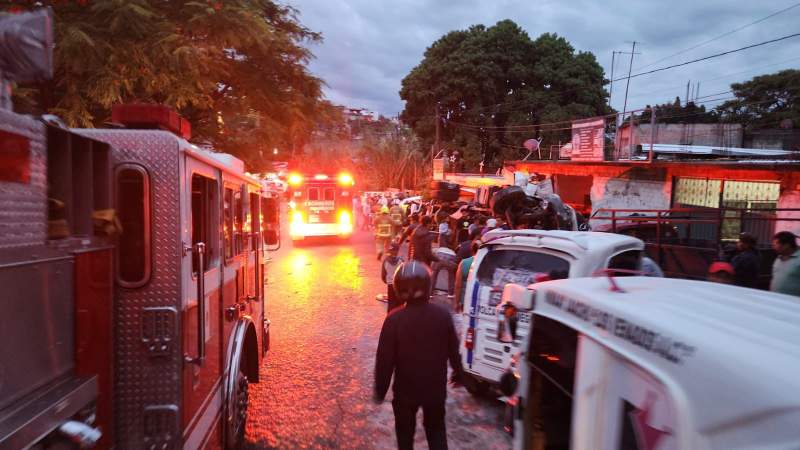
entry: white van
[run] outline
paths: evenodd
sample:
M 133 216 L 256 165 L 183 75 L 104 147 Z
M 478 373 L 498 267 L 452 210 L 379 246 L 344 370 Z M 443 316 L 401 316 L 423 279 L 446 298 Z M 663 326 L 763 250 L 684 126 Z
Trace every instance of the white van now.
M 525 351 L 515 365 L 517 377 L 505 375 L 502 384 L 514 407 L 514 449 L 628 450 L 785 449 L 800 449 L 800 299 L 786 295 L 700 281 L 638 277 L 599 278 L 554 281 L 528 287 L 528 296 L 520 286 L 508 286 L 523 306 L 533 301 L 532 331 L 524 344 Z M 513 295 L 505 295 L 504 302 L 514 302 Z
M 496 308 L 500 302 L 504 286 L 508 283 L 518 283 L 526 286 L 539 280 L 590 276 L 597 271 L 611 267 L 621 269 L 639 270 L 644 246 L 642 240 L 618 234 L 555 230 L 492 230 L 483 236 L 484 243 L 476 255 L 468 276 L 465 288 L 461 350 L 462 363 L 468 376 L 464 383 L 470 392 L 479 393 L 486 390 L 490 385 L 498 383 L 503 372 L 509 367 L 512 355 L 517 352 L 513 344 L 504 344 L 497 341 Z M 521 314 L 519 335 L 523 338 L 527 333 L 527 318 L 531 312 L 524 310 Z

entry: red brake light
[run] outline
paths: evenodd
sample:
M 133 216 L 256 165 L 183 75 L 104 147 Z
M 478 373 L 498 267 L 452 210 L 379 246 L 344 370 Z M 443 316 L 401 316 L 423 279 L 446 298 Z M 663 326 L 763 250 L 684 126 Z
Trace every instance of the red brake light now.
M 465 348 L 469 350 L 473 350 L 474 340 L 474 329 L 470 327 L 467 331 L 465 339 Z

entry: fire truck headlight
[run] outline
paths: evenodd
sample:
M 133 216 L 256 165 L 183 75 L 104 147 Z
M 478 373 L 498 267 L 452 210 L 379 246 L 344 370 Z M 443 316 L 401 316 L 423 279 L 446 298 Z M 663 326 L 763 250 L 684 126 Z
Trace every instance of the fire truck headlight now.
M 295 236 L 302 236 L 304 233 L 304 226 L 305 226 L 302 212 L 298 211 L 294 211 L 291 217 L 290 230 L 290 235 Z
M 290 185 L 295 186 L 299 185 L 303 182 L 303 177 L 301 175 L 294 173 L 296 174 L 292 174 L 288 177 L 288 181 Z
M 355 183 L 351 175 L 347 173 L 341 173 L 338 177 L 338 183 L 343 186 L 351 186 Z
M 339 212 L 338 218 L 339 226 L 339 230 L 340 234 L 351 234 L 353 231 L 352 221 L 350 213 L 345 210 Z

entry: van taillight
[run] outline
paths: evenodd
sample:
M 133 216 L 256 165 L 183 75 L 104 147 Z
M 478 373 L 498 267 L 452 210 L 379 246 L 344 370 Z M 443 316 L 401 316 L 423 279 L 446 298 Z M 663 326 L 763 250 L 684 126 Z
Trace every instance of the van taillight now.
M 473 350 L 474 340 L 474 329 L 470 327 L 467 331 L 465 339 L 465 348 L 469 350 Z

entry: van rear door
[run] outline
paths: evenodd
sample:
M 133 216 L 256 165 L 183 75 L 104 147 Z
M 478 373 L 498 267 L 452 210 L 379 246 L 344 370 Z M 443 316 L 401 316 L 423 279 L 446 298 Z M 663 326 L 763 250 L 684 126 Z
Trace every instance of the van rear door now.
M 564 254 L 543 249 L 517 246 L 503 246 L 490 250 L 480 263 L 477 269 L 475 287 L 478 291 L 478 305 L 475 312 L 477 319 L 475 330 L 474 358 L 471 370 L 479 376 L 493 382 L 498 382 L 503 372 L 510 364 L 511 357 L 517 352 L 516 345 L 502 343 L 497 340 L 497 326 L 496 309 L 501 300 L 503 288 L 510 282 L 526 286 L 535 282 L 538 276 L 545 275 L 563 279 L 569 271 L 570 262 Z M 531 311 L 521 311 L 517 332 L 517 342 L 525 342 L 529 327 Z

